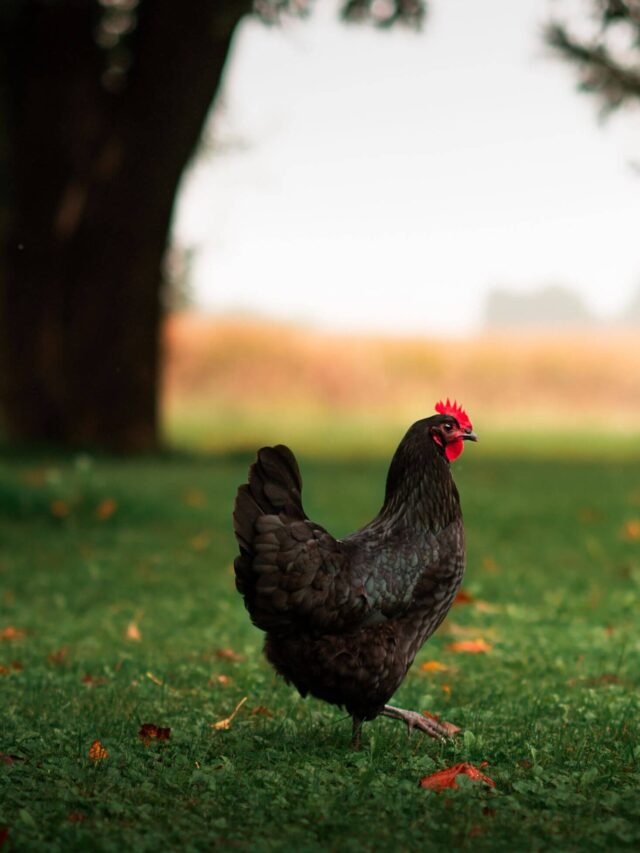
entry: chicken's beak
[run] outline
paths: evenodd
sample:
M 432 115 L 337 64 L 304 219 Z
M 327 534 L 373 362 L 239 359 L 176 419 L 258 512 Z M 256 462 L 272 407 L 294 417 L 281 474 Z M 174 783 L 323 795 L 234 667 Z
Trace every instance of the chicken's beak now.
M 479 441 L 477 436 L 474 432 L 470 430 L 471 431 L 466 431 L 461 434 L 460 437 L 463 440 L 470 440 L 475 442 Z

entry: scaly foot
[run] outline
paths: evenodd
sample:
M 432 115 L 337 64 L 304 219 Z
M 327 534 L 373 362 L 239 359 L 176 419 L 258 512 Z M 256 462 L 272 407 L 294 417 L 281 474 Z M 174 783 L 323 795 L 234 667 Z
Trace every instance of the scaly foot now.
M 414 728 L 422 731 L 432 738 L 439 740 L 443 740 L 452 737 L 459 729 L 449 723 L 441 723 L 416 711 L 412 711 L 399 708 L 389 705 L 385 705 L 381 714 L 396 719 L 404 721 L 408 728 L 409 736 L 413 732 Z

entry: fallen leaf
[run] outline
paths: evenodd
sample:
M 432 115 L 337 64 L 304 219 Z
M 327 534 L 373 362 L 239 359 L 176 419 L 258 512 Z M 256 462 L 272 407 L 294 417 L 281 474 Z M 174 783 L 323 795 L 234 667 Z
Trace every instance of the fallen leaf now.
M 640 540 L 640 519 L 629 519 L 624 524 L 621 533 L 622 538 L 631 541 L 635 541 Z
M 18 640 L 26 638 L 26 632 L 22 629 L 17 628 L 13 626 L 8 626 L 0 631 L 0 639 L 8 641 Z
M 23 666 L 21 662 L 17 661 L 13 661 L 8 666 L 0 665 L 0 675 L 8 675 L 14 672 L 19 672 L 23 670 Z
M 231 678 L 224 674 L 220 674 L 212 677 L 209 681 L 209 685 L 211 686 L 216 683 L 226 688 L 231 682 Z
M 476 599 L 472 595 L 462 588 L 460 588 L 456 594 L 453 604 L 456 605 L 460 605 L 473 603 Z
M 234 662 L 242 662 L 245 658 L 230 648 L 229 647 L 216 650 L 215 654 L 217 658 Z
M 214 730 L 228 730 L 230 727 L 233 720 L 244 703 L 247 701 L 248 697 L 245 696 L 238 704 L 230 716 L 226 718 L 215 723 L 210 724 Z
M 447 721 L 443 721 L 439 716 L 428 711 L 423 711 L 422 714 L 426 717 L 433 720 L 441 725 L 446 731 L 448 735 L 454 735 L 460 732 L 462 729 L 454 724 Z
M 74 811 L 68 815 L 67 820 L 72 823 L 78 822 L 82 822 L 86 819 L 86 815 L 78 811 Z
M 500 570 L 496 561 L 491 557 L 485 557 L 482 561 L 482 565 L 483 569 L 491 574 L 498 574 Z
M 601 511 L 592 507 L 582 507 L 577 512 L 577 519 L 584 524 L 591 524 L 602 519 L 603 515 Z
M 447 671 L 448 667 L 444 664 L 436 660 L 430 660 L 422 663 L 419 668 L 421 672 L 432 672 Z
M 493 647 L 480 637 L 474 640 L 460 641 L 448 644 L 446 648 L 450 651 L 458 653 L 471 653 L 475 654 L 491 652 Z
M 210 544 L 211 538 L 207 533 L 201 533 L 191 538 L 190 543 L 193 550 L 200 551 L 206 550 Z
M 148 747 L 153 739 L 160 741 L 168 740 L 170 737 L 171 729 L 168 727 L 159 727 L 152 723 L 145 723 L 140 728 L 138 735 L 145 745 Z
M 65 500 L 58 499 L 51 502 L 50 507 L 50 511 L 53 517 L 61 519 L 66 517 L 70 514 L 70 509 L 69 505 Z
M 0 826 L 0 848 L 8 841 L 9 837 L 9 827 L 4 826 Z
M 93 742 L 89 750 L 88 755 L 90 760 L 97 763 L 97 762 L 105 760 L 109 757 L 109 753 L 103 746 L 100 741 L 96 739 Z
M 104 521 L 110 518 L 117 510 L 118 506 L 116 501 L 112 498 L 106 498 L 100 502 L 96 509 L 95 514 L 99 520 Z
M 137 624 L 135 621 L 131 621 L 128 625 L 125 634 L 126 639 L 130 641 L 137 642 L 141 641 L 142 638 L 141 633 Z
M 263 716 L 268 718 L 272 718 L 273 714 L 269 710 L 269 709 L 262 705 L 254 707 L 251 711 L 251 715 L 258 715 Z
M 206 502 L 206 496 L 200 489 L 191 489 L 185 493 L 184 498 L 185 505 L 195 508 L 201 508 L 205 506 Z
M 460 786 L 456 783 L 456 777 L 460 775 L 465 775 L 474 781 L 480 781 L 491 787 L 495 787 L 495 782 L 484 774 L 477 768 L 473 765 L 466 763 L 460 763 L 453 766 L 424 777 L 419 782 L 420 787 L 433 790 L 456 789 Z M 480 766 L 486 766 L 484 762 Z
M 81 680 L 85 685 L 92 686 L 102 685 L 108 683 L 108 679 L 102 676 L 96 677 L 89 674 L 84 674 Z
M 0 764 L 11 765 L 17 762 L 23 761 L 23 759 L 18 756 L 11 754 L 0 753 Z
M 47 655 L 47 661 L 54 665 L 61 665 L 66 659 L 68 657 L 69 649 L 66 645 L 64 647 L 52 652 Z
M 441 690 L 448 696 L 450 696 L 451 692 L 451 688 L 449 684 L 446 683 L 441 685 Z

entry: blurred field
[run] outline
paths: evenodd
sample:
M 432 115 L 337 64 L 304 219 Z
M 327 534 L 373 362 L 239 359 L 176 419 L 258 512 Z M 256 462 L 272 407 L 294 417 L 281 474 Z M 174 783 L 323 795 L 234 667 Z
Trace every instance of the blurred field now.
M 486 445 L 486 453 L 507 448 L 524 451 L 601 452 L 607 455 L 640 453 L 640 348 L 637 336 L 606 334 L 567 337 L 520 335 L 466 339 L 399 339 L 369 336 L 346 336 L 245 318 L 214 319 L 199 315 L 180 315 L 168 320 L 165 337 L 166 364 L 164 394 L 165 428 L 171 443 L 203 449 L 248 448 L 271 441 L 287 441 L 315 453 L 389 452 L 409 423 L 432 412 L 435 400 L 449 396 L 462 400 Z M 331 431 L 333 445 L 326 447 L 327 430 Z

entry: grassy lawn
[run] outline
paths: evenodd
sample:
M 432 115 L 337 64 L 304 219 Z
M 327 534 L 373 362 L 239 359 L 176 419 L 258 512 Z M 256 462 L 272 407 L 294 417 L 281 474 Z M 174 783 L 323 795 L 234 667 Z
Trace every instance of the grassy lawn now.
M 640 460 L 612 455 L 599 461 L 540 453 L 532 456 L 483 454 L 481 444 L 467 451 L 455 470 L 466 519 L 469 558 L 465 588 L 473 601 L 455 607 L 438 633 L 428 642 L 395 699 L 399 705 L 432 711 L 465 728 L 464 734 L 442 745 L 416 734 L 409 740 L 402 724 L 383 718 L 366 726 L 362 753 L 349 753 L 350 722 L 340 710 L 300 697 L 275 676 L 261 656 L 261 633 L 252 627 L 233 587 L 230 512 L 236 485 L 244 478 L 249 456 L 178 456 L 131 461 L 2 456 L 0 464 L 0 687 L 0 823 L 8 850 L 209 850 L 217 846 L 243 850 L 424 850 L 449 848 L 499 850 L 613 850 L 640 846 L 640 750 L 638 734 L 640 671 Z M 381 502 L 387 459 L 302 458 L 307 512 L 339 536 L 370 519 Z M 444 794 L 418 788 L 420 777 L 463 760 L 477 765 L 497 783 L 493 790 L 472 781 Z M 479 638 L 492 648 L 481 654 L 456 653 L 447 647 L 454 641 Z M 171 728 L 170 738 L 144 743 L 137 733 L 144 722 Z M 243 697 L 246 701 L 226 730 L 210 725 L 228 717 Z M 88 750 L 98 739 L 109 757 L 91 761 Z M 421 671 L 419 664 L 438 660 L 446 669 Z

